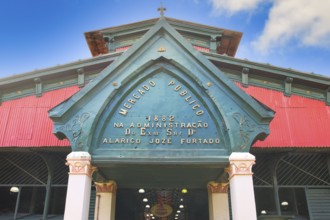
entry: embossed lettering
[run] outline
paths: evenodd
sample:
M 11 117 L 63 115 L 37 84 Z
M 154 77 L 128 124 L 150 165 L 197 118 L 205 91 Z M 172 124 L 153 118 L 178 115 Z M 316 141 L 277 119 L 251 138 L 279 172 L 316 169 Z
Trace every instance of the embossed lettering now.
M 128 102 L 132 104 L 133 106 L 136 102 L 136 100 L 132 99 L 128 99 Z
M 123 128 L 124 127 L 123 123 L 114 123 L 114 128 Z
M 128 111 L 129 110 L 124 109 L 120 109 L 119 113 L 125 116 L 127 115 Z

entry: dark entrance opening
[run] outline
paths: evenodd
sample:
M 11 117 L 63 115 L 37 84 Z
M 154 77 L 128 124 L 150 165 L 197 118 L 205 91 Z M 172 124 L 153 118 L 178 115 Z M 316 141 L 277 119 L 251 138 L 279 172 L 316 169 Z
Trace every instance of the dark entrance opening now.
M 150 188 L 118 189 L 117 193 L 116 214 L 116 220 L 124 220 L 128 219 L 133 220 L 186 220 L 209 220 L 208 211 L 208 195 L 206 187 L 203 189 L 152 189 Z

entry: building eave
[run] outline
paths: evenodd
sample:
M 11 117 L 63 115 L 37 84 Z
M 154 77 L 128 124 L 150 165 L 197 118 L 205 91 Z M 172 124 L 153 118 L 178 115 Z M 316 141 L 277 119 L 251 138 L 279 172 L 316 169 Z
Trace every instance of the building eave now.
M 202 53 L 232 80 L 239 83 L 244 87 L 251 85 L 266 88 L 283 92 L 285 96 L 291 96 L 291 94 L 295 94 L 301 96 L 315 99 L 323 101 L 328 105 L 330 105 L 330 79 L 329 77 L 316 74 L 297 71 L 289 68 L 284 68 L 261 63 L 254 62 L 244 59 L 240 59 L 213 53 Z
M 33 95 L 39 97 L 45 92 L 62 88 L 78 85 L 78 87 L 82 87 L 90 81 L 94 79 L 99 73 L 124 52 L 117 52 L 82 60 L 77 61 L 66 64 L 38 70 L 12 76 L 0 79 L 0 104 L 5 101 L 11 100 Z
M 224 55 L 213 53 L 202 52 L 209 60 L 214 61 L 231 64 L 237 66 L 260 70 L 271 74 L 284 76 L 298 78 L 303 80 L 317 83 L 326 84 L 330 85 L 330 77 L 325 76 L 320 74 L 311 73 L 298 71 L 290 68 L 286 68 L 270 65 L 272 64 L 255 62 L 245 59 L 241 59 Z
M 237 50 L 241 39 L 243 34 L 242 32 L 227 29 L 204 25 L 196 23 L 165 17 L 169 24 L 175 28 L 178 32 L 192 34 L 195 36 L 199 36 L 204 42 L 207 38 L 208 43 L 218 41 L 219 45 L 218 48 L 214 49 L 217 53 L 226 54 L 230 56 L 235 56 Z M 92 55 L 95 56 L 106 53 L 110 51 L 115 48 L 108 48 L 107 44 L 111 41 L 116 42 L 119 37 L 126 36 L 130 36 L 134 35 L 137 39 L 147 32 L 153 25 L 155 25 L 159 18 L 150 19 L 142 21 L 103 29 L 85 32 L 85 37 L 90 50 Z M 210 49 L 210 45 L 206 46 Z
M 11 86 L 16 83 L 20 83 L 24 81 L 28 81 L 38 77 L 49 77 L 73 70 L 86 67 L 89 66 L 96 66 L 96 65 L 112 61 L 122 54 L 124 52 L 118 52 L 114 53 L 111 53 L 98 56 L 86 59 L 76 61 L 61 65 L 59 65 L 38 70 L 36 70 L 15 75 L 7 77 L 1 78 L 0 79 L 0 84 L 1 88 L 8 87 L 6 86 Z

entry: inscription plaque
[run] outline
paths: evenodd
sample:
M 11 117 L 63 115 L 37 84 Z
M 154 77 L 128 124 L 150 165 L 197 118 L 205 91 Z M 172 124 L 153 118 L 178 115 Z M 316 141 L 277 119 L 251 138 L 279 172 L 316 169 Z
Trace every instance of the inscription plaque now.
M 215 122 L 215 116 L 209 112 L 210 110 L 201 97 L 201 92 L 193 90 L 190 86 L 174 76 L 165 73 L 161 73 L 145 79 L 144 79 L 127 92 L 112 111 L 110 115 L 106 120 L 102 135 L 99 139 L 98 145 L 102 149 L 110 148 L 113 149 L 164 149 L 187 148 L 218 149 L 224 146 L 224 142 L 220 130 L 220 125 Z

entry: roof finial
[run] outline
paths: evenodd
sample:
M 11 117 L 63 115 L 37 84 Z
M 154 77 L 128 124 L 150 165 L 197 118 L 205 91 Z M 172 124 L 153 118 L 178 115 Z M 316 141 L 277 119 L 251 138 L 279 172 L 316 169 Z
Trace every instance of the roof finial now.
M 160 6 L 157 10 L 160 12 L 160 16 L 163 17 L 164 17 L 164 13 L 166 10 L 165 6 L 164 8 L 161 1 Z

